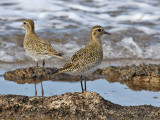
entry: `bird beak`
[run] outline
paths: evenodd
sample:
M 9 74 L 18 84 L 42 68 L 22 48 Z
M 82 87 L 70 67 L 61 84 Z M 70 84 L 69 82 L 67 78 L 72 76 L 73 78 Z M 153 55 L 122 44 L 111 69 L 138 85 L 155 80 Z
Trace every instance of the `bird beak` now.
M 113 35 L 111 33 L 104 31 L 104 34 Z

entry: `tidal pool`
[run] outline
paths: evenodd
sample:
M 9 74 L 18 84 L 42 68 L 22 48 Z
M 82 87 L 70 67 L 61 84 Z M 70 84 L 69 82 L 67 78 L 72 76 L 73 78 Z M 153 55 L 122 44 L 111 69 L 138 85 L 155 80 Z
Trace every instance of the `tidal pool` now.
M 160 108 L 160 96 L 159 92 L 143 91 L 145 90 L 139 91 L 134 91 L 130 89 L 125 85 L 123 85 L 117 82 L 111 83 L 109 82 L 105 79 L 97 79 L 93 81 L 87 81 L 87 90 L 89 91 L 93 91 L 99 93 L 104 99 L 109 100 L 114 103 L 122 105 L 144 105 L 144 104 L 148 105 L 159 106 Z M 69 92 L 81 92 L 81 89 L 80 82 L 69 82 L 57 81 L 53 81 L 47 80 L 49 81 L 43 81 L 39 83 L 35 84 L 27 84 L 29 83 L 21 84 L 17 84 L 16 82 L 12 81 L 4 80 L 4 78 L 2 76 L 0 79 L 0 94 L 13 94 L 17 95 L 36 96 L 42 96 L 42 89 L 43 89 L 45 97 L 50 96 L 63 94 Z

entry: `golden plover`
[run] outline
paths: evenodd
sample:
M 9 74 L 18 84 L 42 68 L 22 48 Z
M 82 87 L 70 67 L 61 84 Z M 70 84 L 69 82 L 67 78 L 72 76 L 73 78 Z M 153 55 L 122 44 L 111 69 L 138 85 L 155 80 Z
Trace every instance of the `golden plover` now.
M 24 46 L 25 51 L 27 52 L 29 56 L 33 58 L 36 62 L 35 72 L 33 76 L 31 77 L 37 77 L 36 73 L 38 65 L 38 61 L 41 60 L 43 60 L 42 66 L 41 77 L 43 74 L 45 64 L 45 60 L 48 59 L 55 57 L 63 59 L 63 57 L 61 57 L 61 53 L 58 53 L 51 45 L 48 41 L 42 38 L 41 38 L 35 33 L 34 28 L 34 24 L 33 20 L 24 20 L 22 26 L 25 28 L 26 32 L 23 44 Z
M 100 26 L 94 26 L 91 31 L 91 40 L 89 44 L 83 48 L 82 48 L 74 54 L 71 58 L 63 67 L 58 70 L 57 70 L 55 74 L 62 73 L 66 73 L 70 74 L 74 76 L 76 75 L 80 75 L 81 76 L 80 79 L 81 84 L 82 92 L 86 91 L 86 80 L 84 80 L 84 85 L 85 89 L 83 89 L 82 76 L 85 76 L 93 72 L 96 68 L 96 66 L 100 65 L 101 62 L 103 57 L 103 52 L 102 48 L 101 37 L 103 34 L 107 34 L 110 35 L 110 33 L 104 31 L 104 28 Z

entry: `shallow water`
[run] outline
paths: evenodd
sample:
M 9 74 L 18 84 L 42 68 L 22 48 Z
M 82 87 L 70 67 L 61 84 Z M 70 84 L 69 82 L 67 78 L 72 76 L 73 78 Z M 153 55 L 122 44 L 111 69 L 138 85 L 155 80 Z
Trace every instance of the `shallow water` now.
M 141 91 L 133 91 L 129 89 L 126 85 L 123 85 L 117 82 L 115 83 L 110 83 L 105 79 L 96 79 L 98 80 L 91 81 L 87 81 L 87 87 L 88 91 L 93 91 L 99 93 L 105 99 L 112 101 L 114 103 L 122 105 L 145 105 L 143 104 L 150 105 L 159 106 L 160 108 L 160 96 L 159 92 Z M 63 94 L 69 92 L 81 92 L 80 82 L 71 82 L 51 81 L 44 81 L 42 82 L 42 86 L 41 88 L 41 83 L 36 84 L 27 84 L 29 83 L 22 84 L 18 84 L 12 81 L 13 82 L 2 79 L 1 77 L 0 84 L 1 88 L 0 90 L 0 94 L 14 94 L 19 95 L 36 96 L 42 96 L 42 87 L 44 92 L 43 96 L 50 96 Z
M 141 88 L 137 86 L 133 85 L 131 90 L 127 85 L 125 85 L 121 84 L 115 80 L 108 81 L 106 76 L 106 79 L 102 78 L 93 80 L 94 81 L 87 81 L 87 90 L 89 91 L 93 91 L 99 93 L 105 99 L 109 100 L 115 103 L 122 105 L 145 105 L 143 104 L 158 106 L 160 107 L 160 93 L 159 95 L 160 88 L 156 86 L 154 88 L 154 86 L 149 89 L 151 91 L 145 90 L 143 90 L 147 88 Z M 81 89 L 80 82 L 76 82 L 71 80 L 70 81 L 66 81 L 46 80 L 39 82 L 42 80 L 33 81 L 32 83 L 28 83 L 4 80 L 4 78 L 0 76 L 0 94 L 14 94 L 19 95 L 36 96 L 47 96 L 58 95 L 63 94 L 69 92 L 81 92 Z M 156 63 L 156 64 L 160 61 L 142 61 L 134 60 L 136 61 L 128 60 L 116 60 L 118 61 L 113 61 L 102 63 L 103 68 L 103 64 L 107 66 L 104 67 L 111 66 L 115 66 L 120 65 L 122 66 L 127 64 L 129 65 L 132 63 L 148 63 Z M 10 71 L 7 67 L 8 70 L 4 70 L 0 72 L 2 75 L 6 71 Z M 43 87 L 44 94 L 42 94 L 42 89 Z
M 64 53 L 65 61 L 61 61 L 57 59 L 47 61 L 47 66 L 61 67 L 76 51 L 88 44 L 90 37 L 90 30 L 93 26 L 98 24 L 104 26 L 105 30 L 113 34 L 110 36 L 104 36 L 102 40 L 104 53 L 104 59 L 100 67 L 115 66 L 121 66 L 144 63 L 149 64 L 160 64 L 160 56 L 159 52 L 160 40 L 160 1 L 158 0 L 151 1 L 141 0 L 125 0 L 121 1 L 113 0 L 94 0 L 90 1 L 84 0 L 44 0 L 46 1 L 40 0 L 0 0 L 0 69 L 1 67 L 0 74 L 10 70 L 14 70 L 18 68 L 33 66 L 34 64 L 33 60 L 26 55 L 23 46 L 23 42 L 25 30 L 20 27 L 22 23 L 23 19 L 33 19 L 35 22 L 35 29 L 37 34 L 44 38 L 47 38 L 56 50 Z M 89 91 L 94 91 L 99 93 L 106 99 L 122 105 L 136 105 L 151 104 L 155 106 L 160 106 L 159 101 L 160 99 L 159 92 L 143 91 L 134 91 L 129 89 L 126 85 L 122 85 L 119 83 L 110 83 L 106 80 L 100 78 L 99 80 L 89 81 L 87 83 Z M 47 81 L 43 81 L 44 96 L 48 96 L 70 92 L 79 92 L 81 91 L 79 82 L 69 82 Z M 35 94 L 35 84 L 18 84 L 12 81 L 4 80 L 2 76 L 0 79 L 0 94 L 16 94 L 34 96 Z M 41 97 L 41 83 L 36 84 L 37 90 L 37 95 Z

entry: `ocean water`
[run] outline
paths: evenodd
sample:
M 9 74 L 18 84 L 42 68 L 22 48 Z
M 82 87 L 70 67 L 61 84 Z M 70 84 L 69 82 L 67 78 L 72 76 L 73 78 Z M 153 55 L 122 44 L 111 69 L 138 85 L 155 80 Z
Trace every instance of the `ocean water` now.
M 153 59 L 159 60 L 160 58 L 159 50 L 160 42 L 160 1 L 158 0 L 151 1 L 141 0 L 99 0 L 86 1 L 86 0 L 45 0 L 47 1 L 39 0 L 13 0 L 0 0 L 0 5 L 0 61 L 7 62 L 11 62 L 24 61 L 28 60 L 28 56 L 25 53 L 22 45 L 25 32 L 25 30 L 19 26 L 22 24 L 23 19 L 33 19 L 35 22 L 35 29 L 37 34 L 44 38 L 48 39 L 55 48 L 59 51 L 64 52 L 67 58 L 71 56 L 76 51 L 85 46 L 89 42 L 90 38 L 90 29 L 95 25 L 100 25 L 104 27 L 106 31 L 110 32 L 114 35 L 108 36 L 104 36 L 102 40 L 104 52 L 104 59 L 120 59 L 124 58 L 135 59 Z
M 104 58 L 101 67 L 114 66 L 123 65 L 121 66 L 144 63 L 148 64 L 152 63 L 155 64 L 159 64 L 160 58 L 159 47 L 160 49 L 160 0 L 154 0 L 151 1 L 147 0 L 81 0 L 16 0 L 0 0 L 0 68 L 1 66 L 0 75 L 7 71 L 22 67 L 32 66 L 36 63 L 25 53 L 23 46 L 23 42 L 25 31 L 22 27 L 20 27 L 24 19 L 31 19 L 35 21 L 35 30 L 38 35 L 48 40 L 56 50 L 64 53 L 65 60 L 52 59 L 47 61 L 47 66 L 54 67 L 60 67 L 78 50 L 88 44 L 90 37 L 90 30 L 95 25 L 100 25 L 104 27 L 107 32 L 113 33 L 110 36 L 104 35 L 102 39 Z M 125 87 L 117 83 L 110 83 L 105 80 L 97 80 L 93 83 L 100 84 L 106 82 L 107 86 L 104 90 L 108 92 L 106 95 L 104 91 L 100 91 L 100 87 L 94 89 L 90 88 L 91 91 L 95 91 L 99 93 L 107 99 L 119 104 L 128 105 L 151 104 L 156 106 L 160 106 L 158 103 L 160 99 L 157 92 L 143 91 L 138 91 L 136 92 L 129 89 L 124 89 Z M 20 94 L 32 96 L 34 95 L 34 84 L 16 84 L 18 83 L 4 80 L 1 76 L 0 85 L 1 89 L 0 94 Z M 54 87 L 45 87 L 51 83 L 59 86 L 59 82 L 44 81 L 45 94 L 44 95 L 48 96 L 61 93 L 79 91 L 76 87 L 68 87 L 72 84 L 79 85 L 79 83 L 60 82 L 61 86 L 68 86 L 65 90 L 54 92 L 55 91 Z M 18 88 L 18 91 L 13 93 L 12 88 Z M 118 87 L 110 88 L 110 85 L 117 85 Z M 136 97 L 139 97 L 141 101 L 136 101 Z M 119 88 L 116 93 L 111 92 Z M 153 99 L 154 96 L 158 96 L 158 99 Z M 12 89 L 7 89 L 9 85 Z M 125 94 L 129 98 L 124 98 Z M 109 92 L 107 87 L 112 90 Z M 150 99 L 146 100 L 150 95 Z M 29 92 L 25 92 L 26 89 Z M 53 93 L 49 92 L 53 90 Z M 131 99 L 130 103 L 128 99 Z

